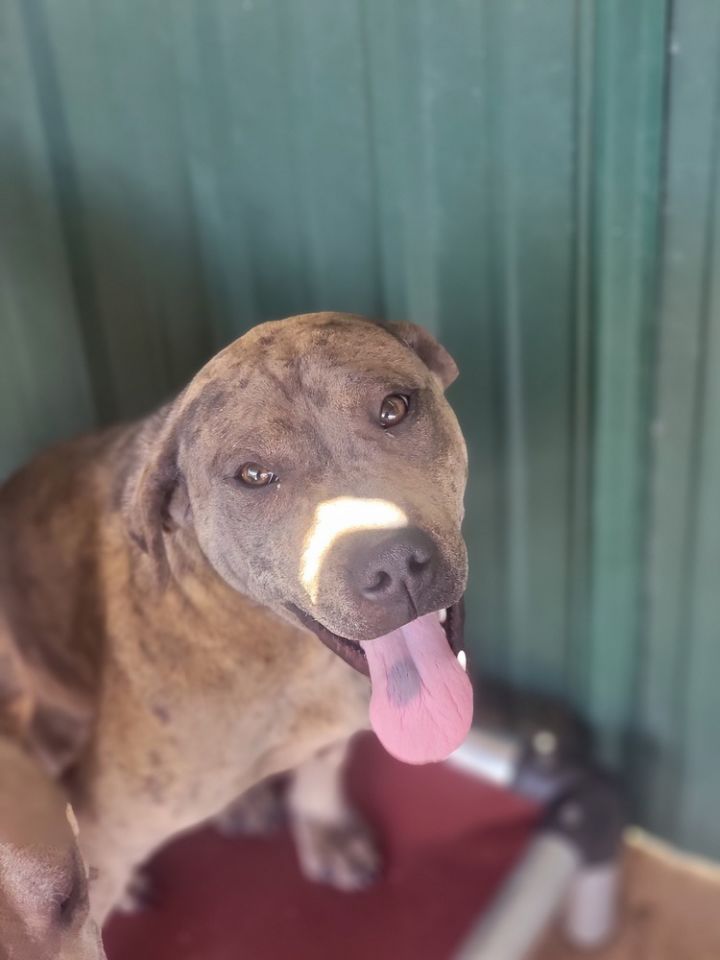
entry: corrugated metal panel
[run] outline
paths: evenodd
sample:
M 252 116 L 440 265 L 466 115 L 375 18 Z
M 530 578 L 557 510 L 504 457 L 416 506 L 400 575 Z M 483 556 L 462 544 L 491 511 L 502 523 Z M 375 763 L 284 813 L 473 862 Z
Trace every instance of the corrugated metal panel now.
M 143 412 L 183 381 L 217 347 L 261 319 L 325 307 L 414 318 L 437 331 L 459 358 L 464 375 L 451 393 L 469 439 L 473 467 L 467 527 L 473 563 L 470 609 L 472 638 L 484 668 L 573 698 L 599 724 L 608 757 L 624 761 L 646 821 L 699 849 L 720 853 L 720 773 L 709 761 L 720 715 L 712 679 L 718 672 L 720 520 L 711 500 L 718 481 L 719 330 L 714 288 L 720 11 L 711 0 L 605 0 L 601 3 L 561 0 L 349 0 L 124 0 L 0 0 L 0 438 L 0 471 L 5 472 L 44 443 L 91 424 Z
M 715 821 L 720 799 L 720 769 L 714 759 L 720 727 L 720 703 L 715 682 L 720 673 L 720 475 L 720 312 L 717 228 L 720 223 L 718 184 L 720 152 L 720 6 L 711 2 L 676 4 L 671 43 L 671 67 L 668 99 L 663 266 L 658 275 L 657 360 L 651 428 L 652 438 L 651 516 L 647 544 L 646 620 L 641 654 L 644 670 L 638 672 L 636 710 L 633 727 L 639 760 L 638 793 L 652 820 L 699 849 L 709 843 L 716 854 L 720 853 L 720 831 Z

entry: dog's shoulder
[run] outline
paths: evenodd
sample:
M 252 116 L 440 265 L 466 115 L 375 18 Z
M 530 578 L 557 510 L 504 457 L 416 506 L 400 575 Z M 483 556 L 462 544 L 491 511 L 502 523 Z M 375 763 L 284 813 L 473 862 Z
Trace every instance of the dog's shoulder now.
M 12 474 L 0 487 L 0 530 L 14 524 L 17 528 L 40 525 L 51 519 L 54 514 L 66 513 L 76 502 L 84 501 L 106 489 L 112 490 L 113 467 L 122 462 L 126 450 L 132 449 L 135 438 L 141 430 L 141 424 L 124 424 L 85 434 L 56 444 L 42 451 Z
M 20 469 L 0 489 L 0 723 L 20 728 L 50 767 L 57 771 L 71 764 L 84 749 L 91 731 L 103 658 L 103 556 L 122 542 L 120 506 L 115 493 L 118 473 L 128 467 L 122 452 L 131 448 L 137 427 L 122 426 L 94 433 L 49 448 Z

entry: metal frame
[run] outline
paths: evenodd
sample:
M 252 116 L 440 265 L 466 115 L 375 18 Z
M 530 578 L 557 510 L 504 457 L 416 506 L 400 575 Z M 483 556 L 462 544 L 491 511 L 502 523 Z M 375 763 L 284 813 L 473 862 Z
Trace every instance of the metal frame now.
M 576 947 L 591 949 L 608 941 L 616 928 L 622 837 L 625 825 L 625 804 L 618 781 L 594 762 L 592 740 L 588 728 L 574 713 L 556 702 L 513 698 L 500 686 L 486 687 L 479 700 L 491 703 L 491 710 L 449 761 L 455 766 L 539 803 L 544 811 L 536 837 L 493 901 L 462 946 L 455 960 L 525 960 L 554 919 L 560 918 L 567 939 Z

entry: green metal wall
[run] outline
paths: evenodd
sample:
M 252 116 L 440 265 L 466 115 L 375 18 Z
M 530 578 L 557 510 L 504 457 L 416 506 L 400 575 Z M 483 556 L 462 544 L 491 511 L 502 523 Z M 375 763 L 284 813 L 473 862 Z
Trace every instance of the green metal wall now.
M 598 724 L 608 756 L 626 766 L 644 822 L 696 849 L 720 855 L 720 773 L 715 742 L 720 734 L 720 511 L 720 320 L 717 281 L 720 5 L 708 0 L 58 0 L 0 0 L 0 472 L 5 472 L 52 438 L 147 409 L 179 384 L 217 347 L 261 319 L 326 307 L 411 318 L 437 331 L 458 358 L 464 375 L 451 390 L 472 450 L 467 529 L 473 564 L 470 630 L 482 665 L 520 682 L 569 696 Z

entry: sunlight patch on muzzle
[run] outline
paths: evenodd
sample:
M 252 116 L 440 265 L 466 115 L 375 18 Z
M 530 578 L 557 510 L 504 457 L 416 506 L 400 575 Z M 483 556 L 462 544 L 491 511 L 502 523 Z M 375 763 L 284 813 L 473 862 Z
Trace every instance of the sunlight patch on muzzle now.
M 316 509 L 313 522 L 305 539 L 300 565 L 300 579 L 312 602 L 316 602 L 319 590 L 319 580 L 323 560 L 338 538 L 344 534 L 366 530 L 397 529 L 407 526 L 408 518 L 404 511 L 394 503 L 381 499 L 340 497 L 319 503 Z

